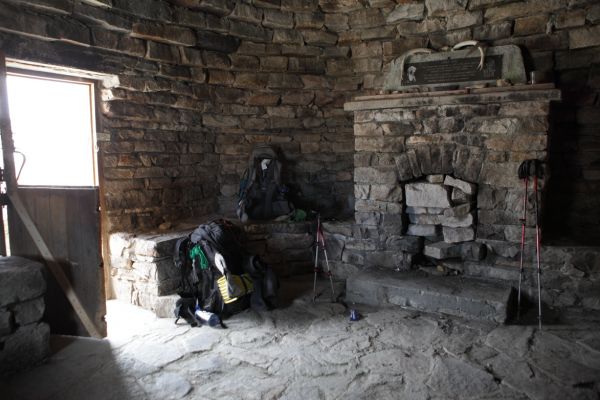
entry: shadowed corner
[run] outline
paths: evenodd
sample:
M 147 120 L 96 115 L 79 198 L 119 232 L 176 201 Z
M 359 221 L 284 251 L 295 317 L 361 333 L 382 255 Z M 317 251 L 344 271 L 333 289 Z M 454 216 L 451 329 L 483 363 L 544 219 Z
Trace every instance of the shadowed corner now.
M 10 400 L 64 399 L 98 398 L 117 399 L 115 398 L 129 399 L 144 398 L 144 393 L 132 376 L 127 376 L 120 365 L 116 360 L 110 341 L 90 338 L 62 336 L 53 336 L 50 341 L 52 354 L 43 364 L 28 372 L 4 378 L 0 383 L 3 399 Z

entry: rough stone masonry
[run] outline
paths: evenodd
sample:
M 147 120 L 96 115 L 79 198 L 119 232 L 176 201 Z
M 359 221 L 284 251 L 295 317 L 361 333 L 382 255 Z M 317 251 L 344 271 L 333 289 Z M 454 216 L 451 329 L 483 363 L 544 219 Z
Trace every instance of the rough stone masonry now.
M 444 242 L 451 243 L 470 241 L 475 238 L 474 221 L 472 210 L 474 206 L 472 200 L 476 190 L 476 185 L 444 175 L 433 175 L 426 177 L 427 182 L 409 183 L 405 185 L 406 201 L 406 211 L 409 217 L 410 223 L 407 230 L 408 235 L 430 237 L 436 239 L 441 233 Z
M 41 321 L 45 308 L 45 304 L 43 296 L 46 290 L 46 283 L 43 272 L 43 265 L 37 262 L 18 257 L 0 257 L 0 376 L 11 374 L 29 368 L 41 362 L 49 353 L 49 340 L 50 330 L 48 325 Z
M 179 297 L 176 293 L 181 283 L 181 274 L 172 261 L 176 241 L 189 234 L 197 227 L 197 223 L 179 227 L 178 231 L 139 234 L 123 233 L 123 232 L 111 234 L 109 239 L 111 287 L 116 298 L 152 311 L 159 317 L 172 317 L 175 303 Z M 269 264 L 279 277 L 311 272 L 313 256 L 312 247 L 314 238 L 309 234 L 310 223 L 265 222 L 247 225 L 240 227 L 240 234 L 243 230 L 244 248 L 250 253 L 259 255 L 263 261 Z M 215 219 L 217 216 L 207 216 L 200 219 L 205 222 Z
M 506 186 L 506 177 L 518 161 L 505 155 L 503 148 L 513 147 L 517 155 L 524 144 L 501 135 L 522 127 L 550 133 L 549 147 L 539 136 L 531 143 L 546 152 L 553 176 L 546 188 L 545 233 L 575 243 L 596 244 L 600 238 L 600 177 L 598 144 L 600 69 L 600 4 L 586 0 L 553 0 L 549 1 L 475 0 L 467 1 L 429 0 L 398 3 L 390 0 L 225 1 L 205 0 L 0 0 L 0 44 L 9 58 L 93 71 L 101 75 L 98 126 L 101 201 L 109 232 L 146 230 L 167 222 L 213 213 L 230 214 L 248 152 L 254 143 L 278 144 L 286 156 L 286 175 L 302 205 L 344 218 L 357 211 L 357 223 L 337 227 L 334 234 L 351 239 L 337 241 L 336 262 L 347 271 L 366 263 L 398 268 L 412 264 L 412 253 L 422 251 L 423 239 L 398 234 L 403 212 L 396 203 L 403 193 L 384 186 L 395 177 L 396 164 L 387 152 L 408 149 L 398 165 L 412 174 L 420 150 L 426 160 L 448 166 L 449 147 L 420 142 L 426 135 L 398 144 L 386 134 L 371 138 L 354 137 L 352 115 L 342 109 L 344 102 L 355 96 L 380 92 L 389 63 L 410 48 L 429 47 L 437 49 L 473 38 L 491 45 L 517 44 L 523 49 L 527 71 L 535 70 L 540 78 L 555 81 L 563 96 L 563 102 L 552 106 L 551 121 L 540 121 L 538 115 L 548 112 L 547 104 L 531 102 L 521 109 L 509 103 L 487 107 L 452 105 L 438 115 L 428 106 L 407 113 L 405 122 L 422 119 L 421 132 L 455 133 L 460 148 L 456 164 L 464 168 L 465 176 L 448 175 L 478 184 L 478 235 L 493 246 L 495 255 L 509 260 L 515 256 L 515 222 L 506 211 L 513 208 L 518 194 Z M 485 144 L 494 148 L 490 160 L 494 167 L 480 172 L 485 179 L 500 182 L 494 191 L 474 178 L 479 135 L 468 135 L 478 130 L 490 136 Z M 400 135 L 404 124 L 379 120 L 375 112 L 363 111 L 354 122 L 367 130 L 373 125 L 390 126 Z M 488 113 L 502 113 L 502 123 L 488 124 L 484 120 Z M 476 122 L 461 126 L 463 110 Z M 591 269 L 584 280 L 591 285 L 598 271 Z M 573 285 L 571 293 L 578 293 L 575 283 L 565 280 L 556 285 Z M 381 208 L 385 208 L 386 220 L 378 226 Z M 423 170 L 409 179 L 427 174 Z
M 523 90 L 516 87 L 508 91 L 455 94 L 449 93 L 435 97 L 417 94 L 398 97 L 372 96 L 347 103 L 346 110 L 354 112 L 355 128 L 355 223 L 325 225 L 335 241 L 341 257 L 335 259 L 338 274 L 347 275 L 371 265 L 397 269 L 409 269 L 421 253 L 435 259 L 458 257 L 477 262 L 480 277 L 496 279 L 510 270 L 518 273 L 523 205 L 523 184 L 517 176 L 518 165 L 525 159 L 547 160 L 547 141 L 549 102 L 560 97 L 555 89 Z M 556 305 L 595 304 L 598 272 L 598 263 L 590 258 L 581 269 L 588 271 L 577 278 L 568 277 L 568 255 L 546 257 L 543 253 L 543 274 L 544 302 Z M 407 235 L 407 218 L 415 226 L 433 225 L 445 223 L 451 228 L 475 222 L 475 246 L 465 246 L 466 240 L 460 247 L 432 238 Z M 433 213 L 444 207 L 450 214 L 452 197 L 446 186 L 460 187 L 462 193 L 456 191 L 454 199 L 466 202 L 465 210 L 471 207 L 465 194 L 470 192 L 476 201 L 476 208 L 461 217 Z M 525 237 L 530 244 L 534 241 L 534 219 L 528 218 Z M 528 246 L 524 255 L 526 264 L 532 261 L 534 246 Z M 528 214 L 533 215 L 532 191 L 526 205 Z M 540 191 L 544 193 L 546 182 L 541 180 Z M 553 266 L 554 262 L 562 266 L 559 273 Z M 458 265 L 458 269 L 466 273 L 471 271 Z M 528 279 L 528 285 L 533 285 L 534 279 Z M 424 208 L 430 213 L 420 215 Z
M 564 101 L 553 108 L 552 145 L 549 152 L 554 182 L 548 187 L 547 232 L 597 244 L 600 219 L 598 128 L 600 123 L 597 98 L 599 86 L 600 4 L 589 0 L 469 1 L 428 0 L 397 3 L 391 0 L 224 1 L 206 0 L 43 0 L 1 0 L 0 44 L 10 58 L 91 70 L 111 75 L 103 83 L 99 132 L 103 211 L 107 212 L 110 231 L 157 227 L 161 222 L 218 212 L 230 212 L 249 149 L 254 143 L 268 142 L 282 146 L 287 158 L 287 180 L 293 183 L 306 205 L 341 216 L 350 215 L 353 208 L 353 142 L 351 117 L 341 106 L 354 95 L 379 92 L 390 61 L 412 47 L 438 48 L 474 38 L 490 45 L 516 44 L 523 48 L 527 71 L 536 70 L 540 79 L 553 79 L 562 91 Z
M 385 243 L 388 235 L 396 235 L 401 240 L 407 240 L 399 236 L 407 229 L 405 211 L 412 226 L 444 225 L 448 228 L 466 228 L 476 223 L 476 241 L 486 244 L 498 259 L 512 260 L 519 251 L 521 224 L 519 220 L 523 205 L 522 185 L 516 173 L 519 164 L 526 159 L 546 160 L 549 102 L 560 97 L 556 90 L 520 91 L 517 86 L 514 91 L 476 94 L 450 94 L 434 97 L 416 95 L 395 99 L 378 99 L 350 102 L 346 106 L 355 116 L 355 220 L 357 224 L 370 225 L 379 230 L 379 243 Z M 464 215 L 449 215 L 459 213 L 461 209 L 451 208 L 452 195 L 446 187 L 458 188 L 454 193 L 454 202 L 464 201 Z M 476 198 L 477 213 L 470 213 L 467 193 Z M 443 183 L 419 182 L 429 175 L 429 181 L 442 179 L 437 175 L 445 175 Z M 404 184 L 404 195 L 400 183 L 417 179 L 417 182 Z M 533 203 L 528 202 L 530 216 Z M 447 229 L 448 243 L 452 233 Z M 454 232 L 455 240 L 460 233 Z M 529 221 L 529 229 L 534 225 Z

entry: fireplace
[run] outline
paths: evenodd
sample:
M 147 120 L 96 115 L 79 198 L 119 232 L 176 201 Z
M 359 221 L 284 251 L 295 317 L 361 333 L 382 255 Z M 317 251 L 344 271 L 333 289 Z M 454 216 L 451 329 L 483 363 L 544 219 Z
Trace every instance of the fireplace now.
M 436 259 L 442 259 L 461 256 L 462 243 L 475 241 L 476 224 L 475 205 L 477 189 L 477 185 L 446 175 L 437 174 L 435 175 L 427 175 L 424 179 L 404 184 L 405 202 L 405 211 L 408 220 L 407 235 L 423 237 L 425 242 L 424 255 Z
M 355 259 L 365 264 L 409 269 L 420 256 L 434 260 L 457 259 L 478 261 L 484 257 L 490 263 L 514 263 L 519 252 L 523 203 L 523 184 L 517 176 L 518 165 L 528 159 L 547 160 L 549 102 L 560 98 L 560 92 L 547 84 L 439 92 L 398 94 L 360 97 L 345 105 L 345 109 L 354 112 L 355 160 L 354 178 L 355 186 L 355 223 L 366 233 L 350 245 L 357 250 Z M 540 181 L 540 199 L 542 208 L 545 182 Z M 528 219 L 527 235 L 532 235 L 533 219 Z

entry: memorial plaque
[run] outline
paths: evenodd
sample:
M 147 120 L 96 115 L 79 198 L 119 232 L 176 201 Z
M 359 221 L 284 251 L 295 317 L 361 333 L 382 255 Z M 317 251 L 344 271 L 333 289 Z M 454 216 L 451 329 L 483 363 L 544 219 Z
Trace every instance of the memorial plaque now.
M 403 85 L 407 86 L 412 85 L 420 85 L 439 84 L 480 81 L 493 80 L 501 79 L 502 61 L 503 55 L 493 55 L 485 58 L 483 69 L 477 69 L 481 58 L 449 58 L 444 60 L 420 62 L 405 62 L 404 71 Z
M 484 52 L 485 56 L 482 70 L 478 68 L 481 60 L 479 49 L 475 47 L 460 50 L 427 54 L 416 54 L 406 57 L 402 68 L 402 57 L 393 61 L 389 72 L 385 79 L 384 90 L 392 91 L 418 87 L 433 87 L 446 86 L 455 84 L 462 87 L 480 83 L 494 83 L 500 79 L 508 80 L 513 83 L 526 83 L 526 76 L 521 51 L 517 46 L 510 45 L 485 48 Z

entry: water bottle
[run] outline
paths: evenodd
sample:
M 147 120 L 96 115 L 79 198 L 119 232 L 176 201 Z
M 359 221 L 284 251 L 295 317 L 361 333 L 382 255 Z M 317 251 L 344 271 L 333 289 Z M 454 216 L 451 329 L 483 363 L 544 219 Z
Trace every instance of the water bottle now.
M 216 314 L 197 308 L 195 312 L 196 316 L 201 319 L 203 323 L 207 324 L 212 327 L 213 327 L 219 324 L 220 322 L 219 318 Z

